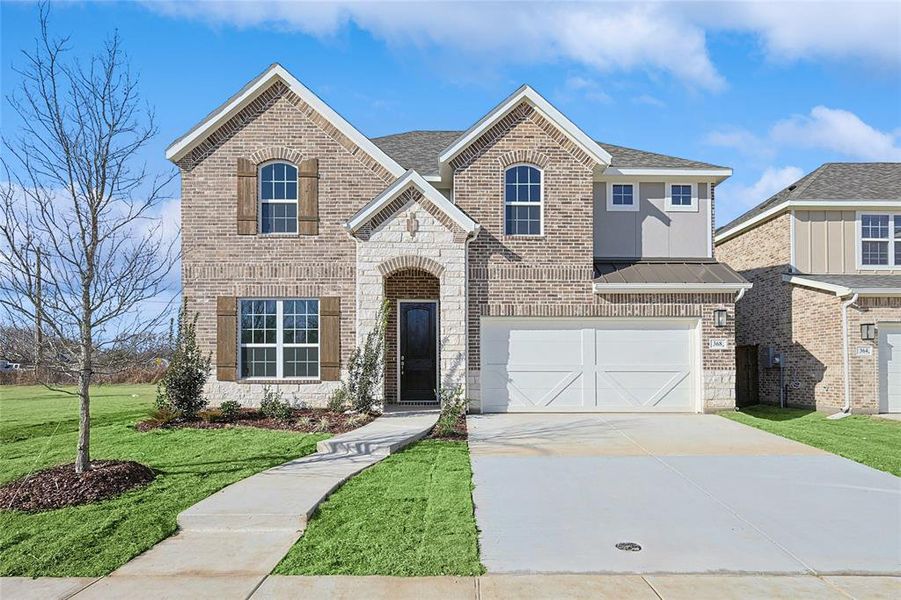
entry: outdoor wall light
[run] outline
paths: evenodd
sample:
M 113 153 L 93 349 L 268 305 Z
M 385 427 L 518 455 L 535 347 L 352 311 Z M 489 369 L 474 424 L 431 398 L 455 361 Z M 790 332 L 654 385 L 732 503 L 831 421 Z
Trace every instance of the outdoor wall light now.
M 861 324 L 860 328 L 861 340 L 876 340 L 876 325 L 872 323 L 868 324 Z
M 727 322 L 727 310 L 723 309 L 716 309 L 713 314 L 714 316 L 714 325 L 717 327 L 725 327 Z

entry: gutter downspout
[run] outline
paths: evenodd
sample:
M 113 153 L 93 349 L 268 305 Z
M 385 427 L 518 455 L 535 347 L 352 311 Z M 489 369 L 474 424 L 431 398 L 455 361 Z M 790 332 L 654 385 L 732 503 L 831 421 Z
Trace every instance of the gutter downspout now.
M 738 292 L 736 297 L 734 301 L 736 303 L 740 301 L 744 296 L 747 291 L 748 288 L 742 287 Z
M 842 313 L 842 322 L 843 334 L 842 338 L 843 346 L 843 366 L 844 388 L 844 406 L 839 413 L 829 418 L 841 418 L 850 414 L 851 410 L 851 397 L 850 374 L 848 323 L 848 308 L 858 300 L 859 294 L 854 292 L 851 298 L 843 302 L 841 307 Z

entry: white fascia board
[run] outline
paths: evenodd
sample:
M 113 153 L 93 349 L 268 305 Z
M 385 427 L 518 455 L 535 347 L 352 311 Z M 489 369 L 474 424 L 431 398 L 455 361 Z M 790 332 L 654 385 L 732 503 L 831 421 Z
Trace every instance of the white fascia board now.
M 724 179 L 730 177 L 733 173 L 732 169 L 727 168 L 719 169 L 700 168 L 696 169 L 680 168 L 641 168 L 619 167 L 607 167 L 603 174 L 606 176 L 650 176 L 673 177 L 707 177 Z
M 901 200 L 881 199 L 861 201 L 835 200 L 822 199 L 824 200 L 793 200 L 785 201 L 770 208 L 751 219 L 719 233 L 714 237 L 717 243 L 727 240 L 789 209 L 834 210 L 852 210 L 856 211 L 872 209 L 897 209 Z
M 593 283 L 593 292 L 599 294 L 622 293 L 725 293 L 751 289 L 753 284 L 749 283 L 722 283 L 718 284 L 688 283 L 625 283 L 621 284 L 605 283 Z
M 378 162 L 396 178 L 405 173 L 403 168 L 299 81 L 283 67 L 276 63 L 256 79 L 256 81 L 193 128 L 189 133 L 172 144 L 166 150 L 166 158 L 174 162 L 179 160 L 217 128 L 226 122 L 256 98 L 258 94 L 265 90 L 275 81 L 280 80 L 293 92 L 336 127 L 342 133 Z
M 415 187 L 428 199 L 436 205 L 469 234 L 477 233 L 481 227 L 436 189 L 414 170 L 410 169 L 365 206 L 344 225 L 351 233 L 355 233 L 372 217 L 380 210 L 402 193 L 411 185 Z
M 901 288 L 855 288 L 822 282 L 801 276 L 785 274 L 783 277 L 783 281 L 791 284 L 834 293 L 838 297 L 848 297 L 856 294 L 860 296 L 887 297 L 892 297 L 901 296 Z
M 441 153 L 439 157 L 439 164 L 443 167 L 451 160 L 476 140 L 486 131 L 522 102 L 526 101 L 563 131 L 570 139 L 582 147 L 584 151 L 590 155 L 595 162 L 605 165 L 609 165 L 612 159 L 611 155 L 573 123 L 564 115 L 528 85 L 523 85 L 483 117 Z

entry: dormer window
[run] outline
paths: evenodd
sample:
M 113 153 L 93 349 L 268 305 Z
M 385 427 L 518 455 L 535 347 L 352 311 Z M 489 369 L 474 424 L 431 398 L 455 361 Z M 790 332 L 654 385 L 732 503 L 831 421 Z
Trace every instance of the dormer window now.
M 542 223 L 543 201 L 542 172 L 537 167 L 530 165 L 515 165 L 508 168 L 505 173 L 504 200 L 505 235 L 539 235 L 543 233 Z
M 685 211 L 696 212 L 698 209 L 698 197 L 696 184 L 690 183 L 667 183 L 666 188 L 665 209 L 672 212 Z
M 901 267 L 901 214 L 860 214 L 859 219 L 859 266 L 863 268 L 884 268 Z
M 269 162 L 260 167 L 259 179 L 260 183 L 259 193 L 260 205 L 260 233 L 267 234 L 296 234 L 298 225 L 297 211 L 298 207 L 298 178 L 297 169 L 294 165 L 284 162 Z
M 639 184 L 635 183 L 608 183 L 607 188 L 607 207 L 608 211 L 637 211 L 639 202 L 638 194 Z

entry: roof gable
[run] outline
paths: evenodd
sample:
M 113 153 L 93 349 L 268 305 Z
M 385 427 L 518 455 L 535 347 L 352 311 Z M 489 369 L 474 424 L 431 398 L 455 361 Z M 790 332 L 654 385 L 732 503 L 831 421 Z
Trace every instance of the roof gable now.
M 357 212 L 344 226 L 353 234 L 360 230 L 384 208 L 413 186 L 427 199 L 464 231 L 468 234 L 476 234 L 481 227 L 457 206 L 451 202 L 426 181 L 413 169 L 407 171 L 390 185 L 378 196 Z
M 336 128 L 340 132 L 370 156 L 396 178 L 405 172 L 399 164 L 330 107 L 279 64 L 275 63 L 249 82 L 224 103 L 215 109 L 186 133 L 174 141 L 166 150 L 166 158 L 174 162 L 180 160 L 215 131 L 238 113 L 274 83 L 280 81 Z
M 597 163 L 605 166 L 611 164 L 612 156 L 580 129 L 532 88 L 527 85 L 523 85 L 483 117 L 446 148 L 439 156 L 440 169 L 442 173 L 447 169 L 450 162 L 498 122 L 523 103 L 529 104 L 583 150 Z

